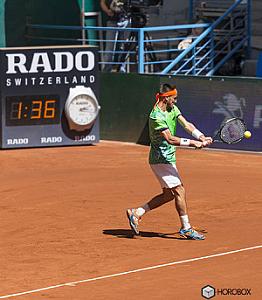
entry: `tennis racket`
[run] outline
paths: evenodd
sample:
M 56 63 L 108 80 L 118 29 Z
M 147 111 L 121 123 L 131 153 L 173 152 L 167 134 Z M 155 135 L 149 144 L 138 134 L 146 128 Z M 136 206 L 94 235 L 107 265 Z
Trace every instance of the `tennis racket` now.
M 231 118 L 233 119 L 229 119 L 224 123 L 223 123 L 218 131 L 213 138 L 213 142 L 222 142 L 228 144 L 235 144 L 243 140 L 244 136 L 244 134 L 247 129 L 246 125 L 242 119 L 238 118 Z

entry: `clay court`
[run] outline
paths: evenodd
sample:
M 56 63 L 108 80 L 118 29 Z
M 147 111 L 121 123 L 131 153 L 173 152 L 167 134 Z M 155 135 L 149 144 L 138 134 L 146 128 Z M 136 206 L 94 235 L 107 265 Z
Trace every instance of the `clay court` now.
M 142 204 L 161 190 L 147 163 L 148 147 L 139 145 L 110 142 L 101 142 L 95 146 L 50 148 L 1 151 L 0 159 L 1 173 L 1 206 L 0 289 L 0 299 L 81 299 L 201 299 L 201 288 L 209 284 L 217 289 L 230 288 L 251 289 L 251 295 L 240 299 L 262 299 L 261 280 L 262 257 L 261 224 L 261 198 L 262 154 L 224 152 L 218 151 L 179 149 L 177 154 L 178 158 L 178 167 L 186 188 L 191 224 L 207 232 L 205 241 L 182 240 L 177 233 L 180 225 L 173 202 L 147 214 L 143 219 L 140 227 L 141 236 L 133 237 L 125 215 L 126 208 Z M 227 300 L 233 297 L 219 297 Z

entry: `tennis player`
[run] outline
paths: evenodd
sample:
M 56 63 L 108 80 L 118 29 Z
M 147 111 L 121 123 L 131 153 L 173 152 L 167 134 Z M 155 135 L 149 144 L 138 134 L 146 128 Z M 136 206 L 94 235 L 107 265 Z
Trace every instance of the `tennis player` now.
M 162 188 L 162 193 L 156 196 L 143 206 L 136 208 L 131 208 L 126 211 L 130 226 L 134 233 L 139 236 L 139 223 L 141 219 L 146 213 L 163 205 L 164 204 L 174 200 L 175 204 L 181 223 L 179 234 L 183 237 L 196 240 L 204 240 L 205 236 L 194 229 L 191 225 L 189 220 L 184 187 L 176 166 L 176 146 L 187 146 L 197 148 L 206 147 L 212 143 L 212 137 L 207 137 L 201 132 L 191 123 L 186 120 L 176 105 L 177 101 L 177 91 L 175 87 L 168 84 L 163 84 L 160 92 L 156 96 L 156 102 L 149 116 L 149 131 L 151 143 L 149 157 L 149 163 Z M 194 139 L 181 138 L 176 136 L 177 120 L 187 132 L 192 135 Z

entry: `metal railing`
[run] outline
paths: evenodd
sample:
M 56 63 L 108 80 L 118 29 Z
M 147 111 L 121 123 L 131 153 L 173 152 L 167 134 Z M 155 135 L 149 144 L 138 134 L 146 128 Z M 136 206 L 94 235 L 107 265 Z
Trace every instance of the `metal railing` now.
M 238 51 L 242 50 L 243 52 L 250 47 L 250 0 L 247 0 L 247 4 L 243 5 L 242 0 L 238 0 L 229 8 L 213 23 L 201 34 L 196 38 L 190 46 L 186 49 L 171 63 L 167 67 L 162 70 L 161 74 L 169 74 L 204 75 L 208 76 L 212 75 L 230 58 Z M 238 17 L 237 14 L 234 19 L 230 18 L 226 18 L 236 11 L 234 9 L 242 7 Z M 191 64 L 191 68 L 187 67 Z
M 70 26 L 28 24 L 27 38 L 36 43 L 40 41 L 54 41 L 58 44 L 86 44 L 97 45 L 99 48 L 99 62 L 101 70 L 126 72 L 197 75 L 212 75 L 236 52 L 248 48 L 250 44 L 250 5 L 240 5 L 243 0 L 237 0 L 224 14 L 213 23 L 193 24 L 170 26 L 155 27 L 133 28 L 121 26 L 117 27 Z M 73 31 L 79 37 L 60 37 L 56 32 Z M 241 14 L 232 21 L 228 16 L 234 13 L 235 9 L 241 6 Z M 85 39 L 80 33 L 85 30 Z M 50 32 L 55 35 L 53 37 Z

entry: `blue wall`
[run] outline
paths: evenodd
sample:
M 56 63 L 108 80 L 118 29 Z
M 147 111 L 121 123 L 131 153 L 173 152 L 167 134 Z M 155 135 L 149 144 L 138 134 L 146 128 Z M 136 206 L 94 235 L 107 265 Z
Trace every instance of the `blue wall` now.
M 262 85 L 260 79 L 232 78 L 227 78 L 215 77 L 209 78 L 203 77 L 165 76 L 126 74 L 114 74 L 101 74 L 101 93 L 100 100 L 102 108 L 101 115 L 101 138 L 105 139 L 136 142 L 144 144 L 149 144 L 147 122 L 148 115 L 155 101 L 155 95 L 158 91 L 160 83 L 166 82 L 176 85 L 178 90 L 178 106 L 186 118 L 197 125 L 197 127 L 207 135 L 213 136 L 225 118 L 239 117 L 244 119 L 247 124 L 248 129 L 252 132 L 252 139 L 246 139 L 239 143 L 234 145 L 228 145 L 221 143 L 214 143 L 212 147 L 232 149 L 262 151 Z M 189 137 L 179 125 L 178 136 L 185 137 Z

